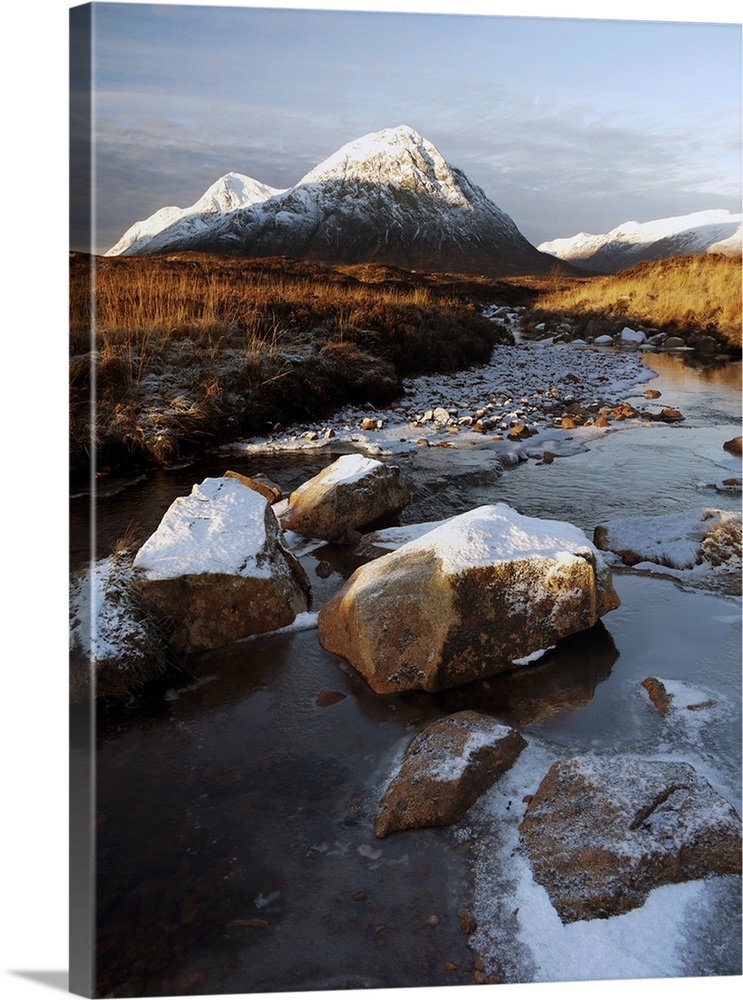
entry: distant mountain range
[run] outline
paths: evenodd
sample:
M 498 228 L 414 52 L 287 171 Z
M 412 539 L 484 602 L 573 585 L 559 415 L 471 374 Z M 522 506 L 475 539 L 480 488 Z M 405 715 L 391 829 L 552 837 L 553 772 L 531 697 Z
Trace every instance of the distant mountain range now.
M 741 214 L 732 214 L 725 210 L 710 210 L 701 212 L 642 223 L 634 221 L 626 222 L 606 234 L 596 235 L 581 233 L 569 238 L 557 239 L 539 244 L 538 249 L 563 261 L 594 271 L 613 273 L 643 261 L 652 261 L 685 254 L 716 253 L 732 256 L 741 256 Z
M 513 221 L 458 169 L 448 164 L 435 147 L 413 129 L 405 125 L 368 134 L 346 145 L 308 172 L 293 188 L 276 190 L 238 173 L 220 178 L 190 209 L 166 207 L 128 229 L 106 255 L 147 255 L 193 250 L 253 258 L 278 255 L 344 264 L 375 262 L 415 269 L 499 276 L 513 274 L 548 274 L 555 266 L 554 258 L 539 252 L 520 232 Z
M 336 264 L 381 263 L 415 269 L 501 276 L 512 274 L 549 274 L 559 260 L 566 271 L 580 274 L 582 270 L 612 273 L 637 263 L 690 253 L 714 252 L 741 255 L 741 214 L 715 210 L 643 223 L 627 222 L 603 235 L 585 234 L 545 242 L 534 248 L 511 219 L 457 168 L 447 163 L 435 147 L 413 129 L 404 125 L 363 136 L 345 145 L 314 168 L 290 189 L 276 189 L 237 172 L 220 177 L 192 206 L 182 209 L 171 205 L 132 225 L 105 255 L 149 255 L 192 250 L 242 257 L 287 256 Z

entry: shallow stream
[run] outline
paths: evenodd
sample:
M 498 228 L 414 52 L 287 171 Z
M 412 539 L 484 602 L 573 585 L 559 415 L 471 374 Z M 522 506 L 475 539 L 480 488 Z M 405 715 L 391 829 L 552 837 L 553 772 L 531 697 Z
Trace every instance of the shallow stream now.
M 433 695 L 376 696 L 345 662 L 320 648 L 315 629 L 258 637 L 189 658 L 186 672 L 124 706 L 102 705 L 98 713 L 97 783 L 99 995 L 125 996 L 449 985 L 497 981 L 741 974 L 739 880 L 726 878 L 657 891 L 640 911 L 610 920 L 583 922 L 576 932 L 545 934 L 545 910 L 534 904 L 534 887 L 514 887 L 496 873 L 507 870 L 507 835 L 523 815 L 522 795 L 533 793 L 551 761 L 577 752 L 622 753 L 688 760 L 740 811 L 741 758 L 740 599 L 682 588 L 672 580 L 623 572 L 614 574 L 622 605 L 589 631 L 569 639 L 513 680 L 496 679 Z M 504 472 L 487 452 L 429 448 L 395 456 L 415 494 L 404 522 L 440 519 L 485 503 L 506 501 L 525 514 L 573 521 L 589 533 L 602 519 L 707 506 L 739 509 L 740 495 L 717 492 L 712 483 L 740 472 L 740 462 L 721 447 L 740 432 L 740 364 L 698 370 L 677 355 L 646 355 L 665 404 L 683 410 L 683 424 L 634 424 L 591 441 L 587 451 L 546 464 L 530 460 Z M 395 763 L 414 734 L 428 722 L 463 707 L 489 711 L 521 730 L 530 744 L 509 781 L 502 779 L 456 828 L 400 832 L 378 842 L 372 832 L 374 810 Z M 208 475 L 266 473 L 288 492 L 333 460 L 328 451 L 266 456 L 217 455 L 204 462 L 123 482 L 101 482 L 95 531 L 98 556 L 133 525 L 144 539 L 173 500 Z M 313 584 L 316 610 L 354 566 L 330 546 L 303 558 Z M 639 687 L 649 673 L 668 682 L 679 703 L 712 702 L 709 710 L 658 716 Z M 88 497 L 72 499 L 73 565 L 88 552 Z M 493 899 L 516 900 L 524 915 L 504 922 Z M 459 909 L 472 910 L 480 926 L 471 938 L 460 929 Z M 647 944 L 663 911 L 664 954 Z M 319 557 L 335 570 L 326 580 L 315 573 Z

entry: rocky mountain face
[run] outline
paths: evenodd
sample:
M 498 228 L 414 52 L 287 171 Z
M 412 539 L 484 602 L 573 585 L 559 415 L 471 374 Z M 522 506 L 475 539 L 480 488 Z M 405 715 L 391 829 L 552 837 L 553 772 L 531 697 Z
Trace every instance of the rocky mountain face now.
M 653 261 L 687 254 L 708 253 L 719 253 L 730 256 L 741 256 L 741 213 L 733 214 L 725 210 L 710 210 L 701 212 L 642 223 L 626 222 L 605 234 L 595 235 L 580 233 L 573 237 L 557 239 L 539 244 L 538 250 L 564 261 L 594 271 L 614 273 L 643 261 Z
M 369 134 L 349 143 L 307 173 L 294 187 L 280 192 L 243 177 L 245 194 L 228 199 L 209 196 L 227 179 L 223 178 L 190 209 L 164 209 L 134 227 L 107 253 L 136 255 L 192 250 L 252 258 L 278 255 L 312 259 L 336 265 L 375 262 L 415 269 L 491 275 L 546 274 L 555 267 L 554 259 L 539 252 L 519 231 L 512 219 L 497 207 L 462 171 L 448 164 L 433 145 L 408 126 L 402 126 Z

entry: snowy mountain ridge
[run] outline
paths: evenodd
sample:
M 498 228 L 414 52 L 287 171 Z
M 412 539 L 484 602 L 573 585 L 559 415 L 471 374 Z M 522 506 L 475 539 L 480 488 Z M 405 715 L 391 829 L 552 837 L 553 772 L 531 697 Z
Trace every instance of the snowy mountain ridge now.
M 201 216 L 227 213 L 236 209 L 259 203 L 276 194 L 281 193 L 281 189 L 276 189 L 243 174 L 231 172 L 219 178 L 192 206 L 183 209 L 176 206 L 164 207 L 146 219 L 134 223 L 105 255 L 112 256 L 142 251 L 153 238 L 170 227 L 183 223 L 184 232 L 196 231 L 200 228 L 208 228 L 210 219 L 202 219 Z
M 538 249 L 562 260 L 594 270 L 612 272 L 629 267 L 641 261 L 651 261 L 684 254 L 717 253 L 733 256 L 741 254 L 741 213 L 734 214 L 726 210 L 709 210 L 641 223 L 629 220 L 605 234 L 595 235 L 584 233 L 541 243 Z
M 285 255 L 342 264 L 376 262 L 413 268 L 487 274 L 546 273 L 554 266 L 554 260 L 538 252 L 521 234 L 513 221 L 458 169 L 449 165 L 436 148 L 411 127 L 404 125 L 366 135 L 348 143 L 313 168 L 294 186 L 281 192 L 253 181 L 239 192 L 236 184 L 226 185 L 233 196 L 220 198 L 212 192 L 227 179 L 223 178 L 188 210 L 164 209 L 129 230 L 106 255 L 132 255 L 194 250 L 250 257 Z

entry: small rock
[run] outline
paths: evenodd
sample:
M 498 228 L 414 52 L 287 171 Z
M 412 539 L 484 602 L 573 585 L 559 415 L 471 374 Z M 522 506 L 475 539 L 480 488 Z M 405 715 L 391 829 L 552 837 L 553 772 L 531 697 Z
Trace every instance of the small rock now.
M 440 921 L 438 916 L 434 914 L 429 917 L 426 922 L 429 926 L 433 927 L 438 926 Z
M 327 579 L 332 575 L 333 569 L 331 564 L 326 560 L 319 560 L 315 568 L 315 572 L 318 577 L 322 579 Z
M 224 473 L 225 478 L 229 478 L 236 479 L 244 485 L 263 496 L 269 503 L 273 505 L 281 499 L 281 489 L 272 484 L 269 484 L 233 471 L 229 470 Z
M 457 914 L 460 921 L 460 926 L 464 933 L 471 935 L 477 928 L 477 922 L 473 915 L 466 909 L 460 909 Z
M 351 898 L 355 901 L 363 901 L 367 900 L 367 893 L 363 891 L 360 891 L 352 894 Z
M 661 392 L 658 390 L 652 389 L 648 389 L 643 392 L 644 398 L 655 399 L 661 397 Z
M 573 419 L 566 416 L 561 419 L 561 427 L 564 429 L 575 429 L 576 425 Z
M 482 793 L 503 773 L 510 768 L 527 743 L 520 734 L 488 717 L 473 711 L 461 711 L 427 726 L 409 745 L 399 769 L 382 797 L 375 819 L 374 834 L 381 839 L 398 830 L 447 825 L 459 820 Z
M 336 691 L 322 691 L 317 696 L 314 704 L 318 707 L 328 707 L 346 699 L 347 696 L 343 693 Z
M 553 763 L 533 798 L 519 827 L 522 844 L 530 859 L 534 877 L 545 888 L 563 923 L 604 918 L 628 912 L 644 904 L 649 893 L 660 886 L 707 878 L 713 875 L 741 873 L 741 822 L 736 812 L 690 764 L 677 761 L 643 760 L 633 756 L 587 755 Z
M 664 685 L 657 679 L 653 677 L 647 677 L 642 682 L 642 686 L 647 691 L 651 701 L 659 713 L 664 716 L 668 713 L 671 703 L 671 697 L 666 690 Z
M 228 922 L 227 927 L 232 928 L 242 927 L 256 929 L 264 929 L 270 926 L 270 921 L 263 919 L 235 919 Z
M 741 455 L 742 451 L 742 436 L 738 436 L 727 441 L 723 445 L 724 449 L 734 454 Z

